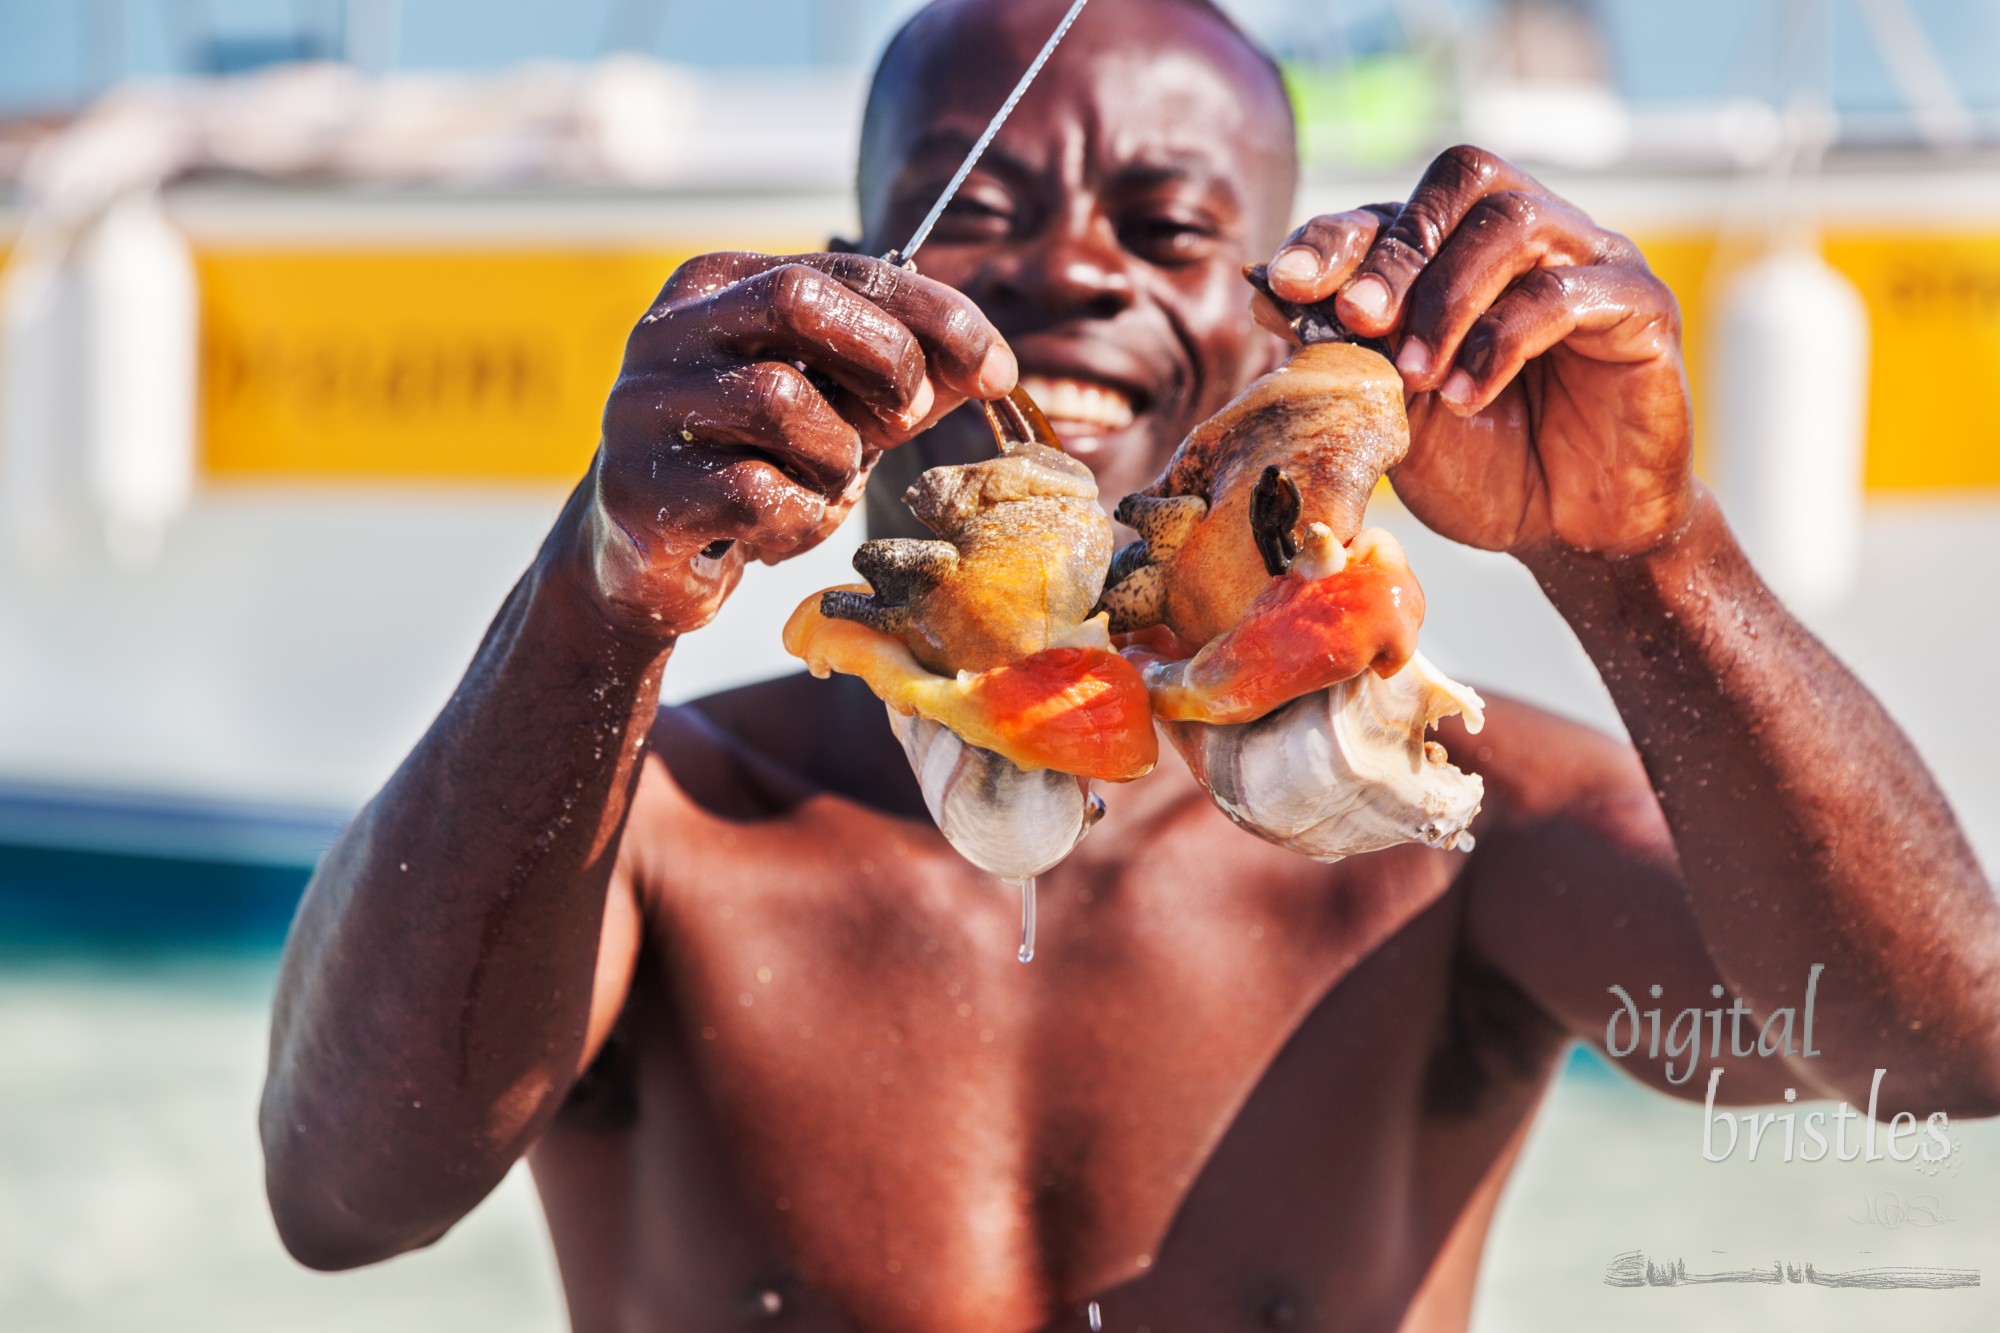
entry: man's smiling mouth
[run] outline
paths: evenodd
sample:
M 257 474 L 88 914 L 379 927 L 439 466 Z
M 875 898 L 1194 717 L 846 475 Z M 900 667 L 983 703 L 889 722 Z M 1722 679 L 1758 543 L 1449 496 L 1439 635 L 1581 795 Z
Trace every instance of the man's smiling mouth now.
M 1133 400 L 1124 392 L 1103 382 L 1074 378 L 1026 374 L 1021 377 L 1020 384 L 1042 409 L 1057 433 L 1065 442 L 1090 440 L 1120 431 L 1132 425 L 1136 415 Z

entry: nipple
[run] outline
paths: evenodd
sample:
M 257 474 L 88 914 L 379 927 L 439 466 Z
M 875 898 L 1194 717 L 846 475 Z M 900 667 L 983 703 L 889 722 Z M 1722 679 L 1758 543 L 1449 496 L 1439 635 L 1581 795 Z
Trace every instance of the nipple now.
M 743 1318 L 745 1322 L 756 1324 L 775 1321 L 786 1312 L 786 1303 L 781 1292 L 775 1286 L 766 1286 L 758 1289 L 746 1297 L 742 1304 Z

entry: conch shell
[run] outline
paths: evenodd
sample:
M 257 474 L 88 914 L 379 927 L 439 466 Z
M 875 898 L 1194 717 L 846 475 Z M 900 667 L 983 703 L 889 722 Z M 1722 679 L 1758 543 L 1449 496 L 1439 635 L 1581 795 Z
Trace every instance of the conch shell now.
M 1090 791 L 1089 779 L 1052 769 L 1025 770 L 991 751 L 966 742 L 947 726 L 917 714 L 904 715 L 889 707 L 889 722 L 916 774 L 932 817 L 959 853 L 978 867 L 1007 880 L 1029 880 L 1061 862 L 1103 813 L 1103 802 Z
M 1162 728 L 1216 803 L 1234 822 L 1268 840 L 1325 861 L 1410 842 L 1471 849 L 1468 828 L 1484 796 L 1482 780 L 1449 764 L 1442 746 L 1425 738 L 1425 730 L 1439 717 L 1463 712 L 1469 730 L 1480 730 L 1482 704 L 1475 692 L 1447 678 L 1418 653 L 1387 679 L 1371 671 L 1296 699 L 1254 722 L 1230 725 L 1162 721 Z
M 1141 538 L 1118 553 L 1101 603 L 1143 673 L 1162 728 L 1222 809 L 1241 825 L 1276 843 L 1325 860 L 1408 841 L 1461 847 L 1484 790 L 1479 778 L 1457 770 L 1424 731 L 1441 717 L 1461 712 L 1476 732 L 1482 707 L 1475 692 L 1448 679 L 1415 653 L 1424 598 L 1394 537 L 1360 525 L 1375 485 L 1409 448 L 1400 377 L 1384 356 L 1348 342 L 1311 342 L 1282 367 L 1259 379 L 1182 443 L 1158 483 L 1122 502 L 1117 513 Z
M 1091 614 L 1111 561 L 1111 530 L 1089 470 L 1061 452 L 1039 409 L 1020 391 L 1007 401 L 985 407 L 1001 452 L 994 459 L 927 470 L 903 498 L 941 540 L 889 539 L 864 543 L 853 562 L 868 584 L 829 590 L 799 606 L 785 628 L 786 647 L 820 677 L 836 670 L 861 677 L 884 702 L 940 831 L 966 859 L 1003 878 L 1026 880 L 1066 857 L 1102 811 L 1089 780 L 1130 781 L 1152 770 L 1159 754 L 1146 689 L 1137 669 L 1112 648 L 1104 616 Z

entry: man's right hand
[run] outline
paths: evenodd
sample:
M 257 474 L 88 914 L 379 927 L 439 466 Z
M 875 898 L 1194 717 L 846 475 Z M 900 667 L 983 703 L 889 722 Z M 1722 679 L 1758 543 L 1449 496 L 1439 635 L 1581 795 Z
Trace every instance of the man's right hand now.
M 578 553 L 587 587 L 611 623 L 625 633 L 667 642 L 710 621 L 752 557 L 772 563 L 810 549 L 833 531 L 855 504 L 879 453 L 908 441 L 968 398 L 999 398 L 1014 386 L 1018 368 L 1002 337 L 971 301 L 951 288 L 864 255 L 826 253 L 787 257 L 718 252 L 691 260 L 676 271 L 629 337 L 621 373 L 606 405 L 601 448 L 585 491 Z

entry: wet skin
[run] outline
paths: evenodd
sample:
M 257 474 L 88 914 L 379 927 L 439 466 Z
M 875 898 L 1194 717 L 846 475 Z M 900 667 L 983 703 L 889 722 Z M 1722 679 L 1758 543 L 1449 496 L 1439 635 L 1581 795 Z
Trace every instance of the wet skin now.
M 1343 318 L 1402 352 L 1415 444 L 1394 479 L 1403 501 L 1441 533 L 1523 559 L 1601 668 L 1635 746 L 1500 700 L 1480 737 L 1442 737 L 1489 785 L 1472 855 L 1403 848 L 1324 867 L 1259 843 L 1226 823 L 1169 754 L 1153 777 L 1106 792 L 1111 815 L 1043 884 L 1040 955 L 1014 962 L 1015 901 L 944 846 L 872 697 L 851 681 L 791 677 L 663 712 L 656 704 L 675 638 L 706 623 L 750 559 L 804 550 L 856 501 L 866 468 L 912 470 L 971 448 L 950 411 L 1027 373 L 1115 386 L 1137 418 L 1080 448 L 1113 499 L 1151 477 L 1181 434 L 1283 350 L 1248 319 L 1238 265 L 1276 248 L 1291 186 L 1286 130 L 1265 70 L 1196 7 L 1098 0 L 911 277 L 857 256 L 709 256 L 682 269 L 633 333 L 598 457 L 433 729 L 326 857 L 286 950 L 262 1121 L 274 1215 L 292 1253 L 319 1268 L 365 1264 L 435 1240 L 527 1153 L 536 1171 L 577 1328 L 1078 1328 L 1091 1298 L 1114 1328 L 1459 1328 L 1495 1195 L 1565 1039 L 1600 1039 L 1614 982 L 1698 1004 L 1723 983 L 1761 1010 L 1796 1004 L 1816 962 L 1819 1060 L 1733 1062 L 1723 1083 L 1737 1098 L 1866 1097 L 1872 1069 L 1888 1067 L 1881 1113 L 2000 1109 L 2000 937 L 1990 893 L 1924 768 L 1869 696 L 1765 592 L 1687 469 L 1689 419 L 1673 302 L 1630 247 L 1492 156 L 1454 149 L 1401 204 L 1313 220 L 1275 257 L 1273 283 L 1288 300 L 1341 295 Z M 898 241 L 1060 6 L 1016 1 L 933 10 L 890 62 L 863 164 L 864 253 Z M 824 396 L 789 361 L 832 377 Z

